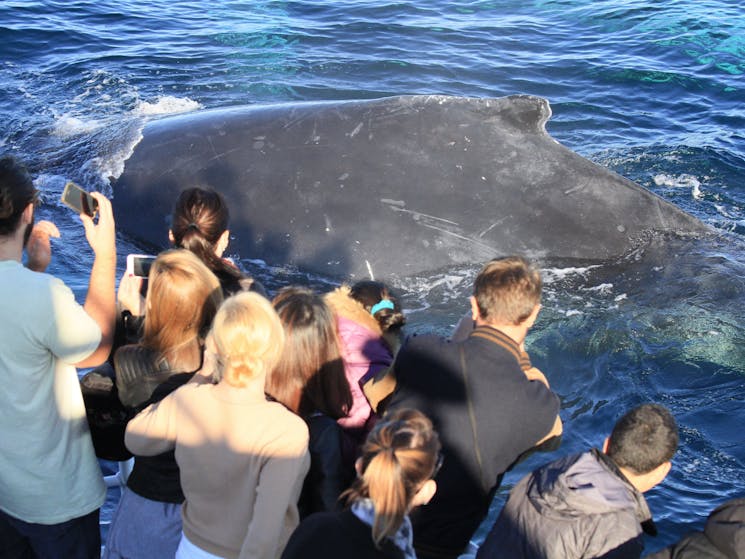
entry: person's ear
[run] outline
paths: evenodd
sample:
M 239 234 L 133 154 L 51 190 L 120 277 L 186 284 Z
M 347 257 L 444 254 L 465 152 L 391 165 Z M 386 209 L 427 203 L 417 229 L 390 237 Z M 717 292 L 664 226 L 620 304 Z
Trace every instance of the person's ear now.
M 22 222 L 25 224 L 29 224 L 33 223 L 34 219 L 34 203 L 29 203 L 24 209 L 22 213 Z
M 671 461 L 667 461 L 660 465 L 649 473 L 650 479 L 649 477 L 650 488 L 654 487 L 663 481 L 666 477 L 670 471 L 672 466 Z
M 530 314 L 523 322 L 523 323 L 527 328 L 531 328 L 535 322 L 539 313 L 541 309 L 541 304 L 539 303 L 534 306 L 534 307 Z
M 480 314 L 478 304 L 476 299 L 475 296 L 471 296 L 469 300 L 470 300 L 472 314 L 472 318 L 475 322 L 476 321 L 480 318 Z
M 610 441 L 609 437 L 606 437 L 603 444 L 602 449 L 603 453 L 606 454 L 608 450 Z
M 356 460 L 354 465 L 357 476 L 360 477 L 362 476 L 362 459 L 361 457 Z
M 226 229 L 220 236 L 216 244 L 215 249 L 216 255 L 220 258 L 227 248 L 229 243 L 230 234 L 229 230 Z
M 169 228 L 168 232 L 168 236 L 169 240 L 172 245 L 175 245 L 175 238 L 171 229 Z
M 434 479 L 428 479 L 414 496 L 411 503 L 411 508 L 418 506 L 425 505 L 433 498 L 437 490 L 437 485 Z

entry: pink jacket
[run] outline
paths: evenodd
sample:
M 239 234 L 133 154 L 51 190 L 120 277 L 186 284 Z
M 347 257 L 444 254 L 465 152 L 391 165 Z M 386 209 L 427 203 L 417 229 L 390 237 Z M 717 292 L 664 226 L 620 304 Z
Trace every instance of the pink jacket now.
M 361 304 L 349 296 L 350 288 L 344 285 L 325 296 L 326 302 L 336 316 L 337 327 L 346 374 L 353 397 L 353 404 L 348 416 L 337 420 L 344 429 L 355 429 L 364 428 L 373 413 L 361 387 L 361 381 L 366 380 L 379 371 L 389 367 L 393 361 L 393 355 L 376 320 L 367 312 Z

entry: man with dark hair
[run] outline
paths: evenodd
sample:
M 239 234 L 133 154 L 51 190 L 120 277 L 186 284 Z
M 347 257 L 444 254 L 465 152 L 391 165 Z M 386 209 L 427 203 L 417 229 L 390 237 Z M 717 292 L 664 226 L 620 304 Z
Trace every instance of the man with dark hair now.
M 473 533 L 488 512 L 489 503 L 505 472 L 526 452 L 548 439 L 561 434 L 558 397 L 551 391 L 544 375 L 531 364 L 523 343 L 540 310 L 541 281 L 539 272 L 520 256 L 494 259 L 484 266 L 475 281 L 471 305 L 473 327 L 469 334 L 454 342 L 433 336 L 411 336 L 401 349 L 393 366 L 397 386 L 388 409 L 409 407 L 419 409 L 431 418 L 441 438 L 444 457 L 443 466 L 436 477 L 438 490 L 432 501 L 412 514 L 414 541 L 418 557 L 456 557 L 464 551 Z
M 583 453 L 562 458 L 538 469 L 521 480 L 513 489 L 501 513 L 477 554 L 477 559 L 522 559 L 639 558 L 643 550 L 642 531 L 655 535 L 656 531 L 643 493 L 659 484 L 668 474 L 678 443 L 678 430 L 675 420 L 665 407 L 654 404 L 646 404 L 630 410 L 615 425 L 601 452 L 596 449 Z
M 37 193 L 24 166 L 12 157 L 0 157 L 0 347 L 0 495 L 0 558 L 98 558 L 100 554 L 99 508 L 105 499 L 105 489 L 91 441 L 75 366 L 92 367 L 105 361 L 110 351 L 114 327 L 115 308 L 114 277 L 116 263 L 114 222 L 110 203 L 104 196 L 94 193 L 100 212 L 97 224 L 88 216 L 81 216 L 89 243 L 95 255 L 85 307 L 78 305 L 71 290 L 61 281 L 43 272 L 51 256 L 48 235 L 57 232 L 51 223 L 33 225 Z M 23 251 L 33 246 L 34 250 L 28 253 L 28 269 L 22 266 Z

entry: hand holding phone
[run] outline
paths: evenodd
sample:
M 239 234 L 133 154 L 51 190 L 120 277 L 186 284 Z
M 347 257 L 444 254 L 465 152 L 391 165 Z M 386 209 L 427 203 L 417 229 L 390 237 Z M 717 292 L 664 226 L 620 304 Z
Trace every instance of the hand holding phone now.
M 149 275 L 150 269 L 156 258 L 155 256 L 139 254 L 129 254 L 127 257 L 127 263 L 126 274 L 138 277 L 147 278 Z
M 92 218 L 98 210 L 98 201 L 87 192 L 75 183 L 68 181 L 65 185 L 61 199 L 63 203 L 78 213 L 87 215 Z
M 128 311 L 134 316 L 142 316 L 145 314 L 146 300 L 142 292 L 143 287 L 146 282 L 143 278 L 134 276 L 125 272 L 120 281 L 117 293 L 117 300 L 122 310 Z

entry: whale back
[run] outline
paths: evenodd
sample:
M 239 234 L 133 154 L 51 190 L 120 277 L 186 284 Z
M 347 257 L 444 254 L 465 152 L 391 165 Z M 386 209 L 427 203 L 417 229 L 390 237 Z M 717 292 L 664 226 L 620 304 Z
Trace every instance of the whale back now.
M 181 189 L 205 185 L 223 193 L 231 209 L 231 251 L 275 265 L 290 265 L 336 277 L 408 275 L 453 265 L 482 262 L 497 255 L 519 253 L 529 257 L 602 261 L 625 254 L 648 233 L 703 233 L 706 225 L 631 181 L 589 161 L 556 142 L 544 129 L 551 113 L 547 100 L 521 95 L 489 100 L 441 96 L 402 96 L 371 100 L 256 106 L 198 112 L 151 122 L 113 187 L 117 225 L 138 239 L 161 247 L 165 243 L 171 209 Z

